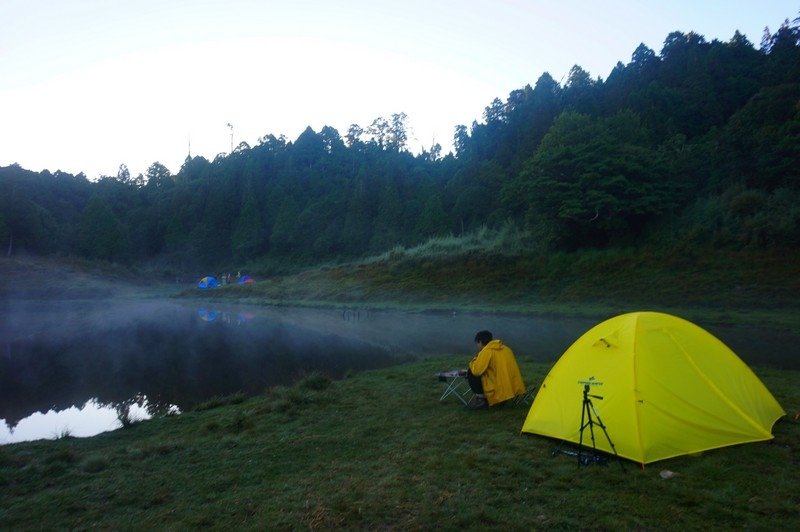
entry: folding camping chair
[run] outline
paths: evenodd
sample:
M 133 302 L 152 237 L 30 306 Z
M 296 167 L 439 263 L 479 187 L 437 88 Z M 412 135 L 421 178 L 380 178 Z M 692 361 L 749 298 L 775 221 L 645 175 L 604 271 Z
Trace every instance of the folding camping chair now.
M 467 407 L 474 394 L 471 389 L 467 380 L 467 369 L 460 370 L 453 370 L 441 372 L 435 374 L 438 380 L 444 384 L 444 390 L 439 402 L 446 400 L 445 399 L 450 396 L 454 396 Z
M 518 405 L 522 404 L 526 405 L 530 405 L 533 399 L 536 386 L 534 385 L 530 385 L 526 388 L 525 392 L 515 397 L 513 400 L 514 405 Z

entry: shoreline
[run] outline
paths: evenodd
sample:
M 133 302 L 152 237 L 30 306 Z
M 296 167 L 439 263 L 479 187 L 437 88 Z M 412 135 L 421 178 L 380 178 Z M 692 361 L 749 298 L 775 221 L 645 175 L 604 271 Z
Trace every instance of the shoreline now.
M 363 309 L 375 311 L 397 311 L 413 313 L 449 314 L 455 312 L 466 314 L 484 314 L 508 317 L 581 318 L 602 320 L 624 313 L 642 311 L 662 312 L 707 325 L 724 326 L 744 326 L 783 331 L 795 331 L 800 329 L 800 309 L 729 308 L 719 307 L 689 307 L 679 308 L 662 305 L 652 305 L 647 308 L 635 305 L 593 303 L 556 303 L 489 305 L 430 302 L 411 303 L 396 301 L 378 301 L 360 300 L 344 301 L 293 299 L 276 299 L 254 298 L 248 294 L 239 297 L 192 294 L 188 289 L 167 297 L 181 301 L 201 301 L 226 305 L 237 304 L 270 307 L 289 307 L 319 309 Z

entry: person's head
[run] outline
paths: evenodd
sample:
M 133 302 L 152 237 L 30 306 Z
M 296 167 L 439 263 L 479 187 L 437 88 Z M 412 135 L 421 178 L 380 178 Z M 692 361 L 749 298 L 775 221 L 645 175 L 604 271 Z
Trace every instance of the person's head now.
M 493 340 L 493 336 L 491 332 L 487 330 L 483 330 L 476 333 L 474 341 L 482 348 L 486 346 L 490 342 Z

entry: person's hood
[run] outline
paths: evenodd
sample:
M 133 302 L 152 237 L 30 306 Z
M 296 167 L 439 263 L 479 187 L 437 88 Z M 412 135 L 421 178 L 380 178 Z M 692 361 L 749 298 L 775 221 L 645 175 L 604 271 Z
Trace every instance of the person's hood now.
M 504 346 L 501 340 L 497 339 L 495 339 L 491 341 L 484 347 L 486 349 L 501 350 Z

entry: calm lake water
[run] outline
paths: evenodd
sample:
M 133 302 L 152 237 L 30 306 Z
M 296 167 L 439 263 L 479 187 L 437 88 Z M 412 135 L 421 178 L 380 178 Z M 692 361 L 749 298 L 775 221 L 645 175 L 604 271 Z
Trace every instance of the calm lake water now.
M 545 362 L 555 361 L 572 342 L 598 321 L 586 319 L 540 318 L 472 314 L 377 312 L 358 310 L 315 310 L 291 308 L 226 307 L 168 301 L 107 301 L 103 302 L 7 303 L 0 307 L 0 444 L 68 435 L 88 436 L 121 427 L 120 418 L 139 419 L 183 411 L 211 398 L 241 392 L 253 396 L 274 385 L 288 385 L 314 371 L 337 379 L 351 372 L 400 364 L 417 358 L 463 353 L 465 364 L 473 354 L 473 337 L 477 330 L 488 329 L 512 347 L 518 356 Z M 707 328 L 727 344 L 748 364 L 800 370 L 800 334 L 747 328 Z

